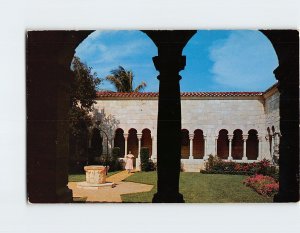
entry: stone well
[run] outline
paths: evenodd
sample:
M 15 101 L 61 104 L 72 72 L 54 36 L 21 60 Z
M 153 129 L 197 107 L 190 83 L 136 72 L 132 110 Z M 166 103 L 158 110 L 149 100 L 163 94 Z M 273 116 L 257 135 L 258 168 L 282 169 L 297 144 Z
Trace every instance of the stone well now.
M 77 185 L 78 188 L 91 189 L 100 189 L 98 188 L 109 186 L 113 188 L 114 186 L 115 188 L 115 183 L 111 182 L 106 182 L 106 172 L 109 168 L 109 167 L 94 165 L 90 165 L 92 166 L 85 166 L 84 169 L 86 173 L 86 181 L 84 182 L 78 182 Z
M 106 167 L 104 166 L 99 166 L 93 165 L 91 166 L 85 166 L 84 169 L 86 173 L 86 182 L 92 184 L 104 184 L 106 181 Z

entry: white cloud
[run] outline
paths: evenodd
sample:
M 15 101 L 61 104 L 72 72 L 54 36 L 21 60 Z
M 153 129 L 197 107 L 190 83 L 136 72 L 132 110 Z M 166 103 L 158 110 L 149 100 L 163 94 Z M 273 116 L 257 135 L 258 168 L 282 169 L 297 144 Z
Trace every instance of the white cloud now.
M 266 37 L 257 31 L 236 31 L 231 33 L 227 39 L 217 41 L 210 49 L 210 58 L 214 63 L 211 71 L 214 80 L 216 84 L 228 89 L 244 91 L 259 90 L 257 89 L 264 90 L 274 83 L 276 82 L 275 78 L 272 72 L 277 67 L 278 63 L 275 52 L 271 44 Z
M 125 43 L 108 47 L 103 44 L 98 44 L 98 49 L 100 53 L 98 58 L 94 61 L 95 64 L 100 63 L 112 62 L 113 61 L 119 60 L 127 56 L 131 56 L 142 52 L 142 49 L 145 45 L 145 41 L 137 40 L 133 41 L 132 41 Z

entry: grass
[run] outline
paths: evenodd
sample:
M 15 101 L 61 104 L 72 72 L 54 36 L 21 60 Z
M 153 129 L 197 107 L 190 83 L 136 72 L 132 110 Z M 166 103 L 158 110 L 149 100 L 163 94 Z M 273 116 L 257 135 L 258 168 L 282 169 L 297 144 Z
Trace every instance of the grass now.
M 86 175 L 84 174 L 69 174 L 68 179 L 69 182 L 84 182 L 86 179 Z M 114 171 L 112 172 L 108 172 L 107 178 L 108 177 L 117 173 L 121 171 Z
M 184 197 L 185 203 L 245 203 L 243 202 L 252 203 L 259 203 L 272 202 L 273 198 L 261 196 L 250 188 L 243 185 L 243 180 L 248 176 L 238 175 L 208 174 L 195 173 L 189 172 L 185 172 L 180 174 L 180 192 Z M 153 189 L 149 192 L 128 194 L 121 195 L 123 202 L 151 202 L 154 193 L 156 193 L 156 181 L 157 179 L 156 172 L 138 172 L 124 180 L 127 181 L 154 185 Z

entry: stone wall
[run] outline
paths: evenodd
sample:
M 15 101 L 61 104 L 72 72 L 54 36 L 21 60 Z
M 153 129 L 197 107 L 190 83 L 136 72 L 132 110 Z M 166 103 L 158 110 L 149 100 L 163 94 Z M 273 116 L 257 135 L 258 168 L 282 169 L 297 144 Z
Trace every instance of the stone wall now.
M 192 136 L 196 129 L 201 129 L 205 138 L 205 155 L 216 154 L 216 138 L 221 129 L 226 129 L 229 135 L 233 134 L 234 130 L 238 129 L 242 130 L 243 134 L 247 135 L 249 130 L 256 129 L 260 141 L 259 159 L 267 158 L 271 160 L 269 149 L 269 142 L 267 136 L 267 127 L 274 127 L 279 130 L 279 93 L 275 85 L 260 95 L 238 96 L 228 96 L 192 97 L 181 97 L 182 129 L 187 129 Z M 114 97 L 97 99 L 95 106 L 100 112 L 103 109 L 106 114 L 111 114 L 120 122 L 118 127 L 123 129 L 125 134 L 132 128 L 136 129 L 138 133 L 142 133 L 142 130 L 146 128 L 150 130 L 152 139 L 156 141 L 158 102 L 157 97 L 149 97 L 141 99 L 137 97 L 124 98 L 120 97 Z M 203 165 L 200 159 L 194 159 L 194 163 L 185 159 L 181 159 L 185 168 L 192 168 L 183 170 L 199 170 Z M 152 158 L 156 158 L 156 150 L 154 149 L 152 154 Z
M 264 107 L 265 105 L 265 117 L 266 121 L 265 126 L 265 133 L 266 145 L 265 152 L 269 158 L 276 161 L 279 157 L 279 146 L 281 133 L 280 132 L 280 125 L 279 104 L 280 94 L 276 86 L 272 86 L 274 87 L 269 88 L 264 95 L 265 102 Z

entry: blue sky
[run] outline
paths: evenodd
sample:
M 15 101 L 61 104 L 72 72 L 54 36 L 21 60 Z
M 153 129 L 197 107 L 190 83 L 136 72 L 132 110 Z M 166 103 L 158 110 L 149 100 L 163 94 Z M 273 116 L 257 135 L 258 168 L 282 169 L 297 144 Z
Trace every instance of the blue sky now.
M 276 82 L 273 71 L 278 65 L 277 57 L 271 44 L 265 36 L 258 31 L 252 30 L 201 30 L 196 33 L 183 50 L 183 55 L 187 56 L 187 63 L 185 69 L 179 73 L 182 77 L 180 83 L 181 87 L 181 91 L 191 92 L 202 91 L 263 91 Z M 147 86 L 144 91 L 158 91 L 158 87 L 159 83 L 157 79 L 158 72 L 156 71 L 152 61 L 152 57 L 157 55 L 157 48 L 149 38 L 145 34 L 140 31 L 96 31 L 86 38 L 76 49 L 76 55 L 96 72 L 101 79 L 110 74 L 111 70 L 116 68 L 120 65 L 129 70 L 133 70 L 135 85 L 138 85 L 142 81 L 146 82 Z M 110 90 L 114 90 L 113 86 L 106 81 L 104 81 L 100 88 Z

